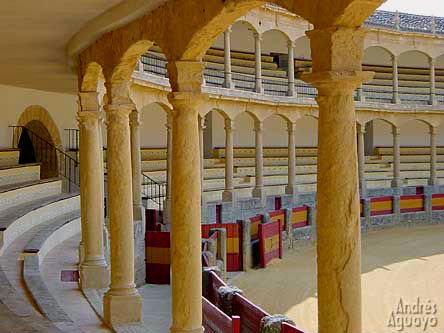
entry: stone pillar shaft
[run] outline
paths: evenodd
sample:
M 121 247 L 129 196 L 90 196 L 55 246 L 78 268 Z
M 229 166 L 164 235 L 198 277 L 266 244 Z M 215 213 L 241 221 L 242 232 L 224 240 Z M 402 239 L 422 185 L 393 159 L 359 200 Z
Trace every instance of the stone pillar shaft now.
M 290 40 L 288 42 L 288 96 L 295 96 L 295 81 L 294 62 L 294 42 Z
M 130 131 L 131 153 L 132 179 L 133 205 L 133 217 L 135 221 L 143 221 L 144 217 L 144 211 L 142 203 L 142 180 L 141 159 L 140 136 L 140 124 L 141 126 L 140 115 L 137 110 L 133 110 L 130 114 L 129 118 L 130 120 Z
M 361 125 L 357 124 L 358 140 L 358 159 L 359 181 L 359 187 L 361 194 L 363 198 L 367 197 L 367 191 L 365 175 L 365 150 L 364 145 L 365 147 L 364 140 L 365 128 Z
M 229 27 L 225 30 L 224 35 L 224 87 L 227 88 L 232 89 L 233 87 L 232 77 L 231 62 L 231 37 L 230 39 L 231 33 L 231 27 Z
M 255 42 L 255 92 L 259 93 L 263 93 L 264 91 L 262 80 L 262 76 L 261 55 L 261 47 L 262 35 L 257 33 L 254 34 Z
M 395 188 L 400 188 L 401 186 L 400 162 L 400 142 L 399 138 L 400 134 L 399 132 L 399 128 L 392 126 L 393 148 L 393 176 L 392 187 Z
M 98 104 L 97 111 L 79 111 L 78 116 L 80 135 L 80 177 L 82 237 L 84 257 L 80 267 L 80 281 L 82 288 L 106 288 L 109 284 L 109 273 L 104 254 L 104 241 L 103 236 L 104 216 L 103 161 L 101 151 L 101 112 L 98 111 Z M 87 102 L 85 102 L 88 93 L 80 93 L 80 99 L 82 104 L 88 108 Z M 91 97 L 97 99 L 97 93 L 93 92 Z
M 205 172 L 204 165 L 204 138 L 203 140 L 205 125 L 205 117 L 200 117 L 199 115 L 199 137 L 200 165 L 201 185 L 201 193 L 203 194 L 204 173 Z
M 393 86 L 393 98 L 392 103 L 396 104 L 400 104 L 399 92 L 398 83 L 398 57 L 396 56 L 392 56 L 392 60 L 393 80 L 392 82 Z
M 135 287 L 134 278 L 134 240 L 133 207 L 132 176 L 130 141 L 129 114 L 135 106 L 128 104 L 110 104 L 105 106 L 107 121 L 107 156 L 110 234 L 111 252 L 111 282 L 109 291 L 104 295 L 104 321 L 110 325 L 141 321 L 141 299 Z
M 429 185 L 434 186 L 438 185 L 437 170 L 437 154 L 436 133 L 436 129 L 434 126 L 430 126 L 430 172 Z
M 234 178 L 233 174 L 234 170 L 234 158 L 233 135 L 233 120 L 226 118 L 225 121 L 225 190 L 223 193 L 223 201 L 233 201 L 234 193 Z
M 255 133 L 255 187 L 253 190 L 253 197 L 264 199 L 264 183 L 263 160 L 263 124 L 260 120 L 256 120 L 254 129 Z
M 167 124 L 165 125 L 167 129 L 167 155 L 166 178 L 166 196 L 164 202 L 164 224 L 170 225 L 171 209 L 171 186 L 172 182 L 171 180 L 172 172 L 171 174 L 172 151 L 172 117 L 171 112 L 167 112 Z
M 430 99 L 429 104 L 432 105 L 436 105 L 435 92 L 435 62 L 433 58 L 431 58 L 429 59 L 430 69 Z
M 201 156 L 199 146 L 199 137 L 197 103 L 204 98 L 202 94 L 187 92 L 173 92 L 168 97 L 173 107 L 172 119 L 173 123 L 172 149 L 171 236 L 172 301 L 172 323 L 171 332 L 175 333 L 190 332 L 203 332 L 202 323 L 202 281 L 201 248 Z
M 296 158 L 295 127 L 295 123 L 287 122 L 288 140 L 288 184 L 286 188 L 286 194 L 296 194 L 297 190 L 296 189 Z
M 354 100 L 354 90 L 362 83 L 371 79 L 374 73 L 362 72 L 362 63 L 364 40 L 364 31 L 358 28 L 348 28 L 336 26 L 308 31 L 310 42 L 313 65 L 313 71 L 302 76 L 304 80 L 314 85 L 318 90 L 317 102 L 319 107 L 318 134 L 317 199 L 317 216 L 316 220 L 317 244 L 318 333 L 358 333 L 362 332 L 361 287 L 361 262 L 360 209 L 356 130 L 356 120 Z

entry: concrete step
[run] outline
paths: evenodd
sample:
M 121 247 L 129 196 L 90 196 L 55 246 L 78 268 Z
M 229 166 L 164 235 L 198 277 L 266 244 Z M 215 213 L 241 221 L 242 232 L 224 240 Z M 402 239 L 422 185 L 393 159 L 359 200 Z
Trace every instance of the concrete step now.
M 40 163 L 32 163 L 30 164 L 19 164 L 11 166 L 4 166 L 0 167 L 0 186 L 3 186 L 13 184 L 21 183 L 29 181 L 35 181 L 40 179 Z

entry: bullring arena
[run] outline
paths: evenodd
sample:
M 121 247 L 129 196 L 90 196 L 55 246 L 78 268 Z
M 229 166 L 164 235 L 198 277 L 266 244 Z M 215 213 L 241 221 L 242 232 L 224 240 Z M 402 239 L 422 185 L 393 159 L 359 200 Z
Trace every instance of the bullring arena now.
M 444 229 L 444 18 L 378 9 L 384 0 L 273 0 L 269 2 L 245 0 L 150 0 L 77 0 L 75 6 L 65 1 L 45 3 L 2 2 L 0 29 L 0 110 L 0 333 L 135 333 L 150 332 L 279 333 L 442 332 L 444 328 Z

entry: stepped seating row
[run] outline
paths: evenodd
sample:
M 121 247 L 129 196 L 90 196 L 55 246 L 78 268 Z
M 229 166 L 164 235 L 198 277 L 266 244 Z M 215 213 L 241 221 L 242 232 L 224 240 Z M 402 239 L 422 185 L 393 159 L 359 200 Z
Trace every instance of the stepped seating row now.
M 43 280 L 40 270 L 40 266 L 48 252 L 63 241 L 80 232 L 80 197 L 78 193 L 62 193 L 62 181 L 56 178 L 40 180 L 40 165 L 36 164 L 28 165 L 18 165 L 4 166 L 0 168 L 0 308 L 0 332 L 17 333 L 67 333 L 82 332 L 60 306 L 48 289 L 47 282 Z M 10 264 L 18 261 L 24 263 L 19 266 Z
M 429 94 L 429 70 L 426 68 L 418 68 L 398 67 L 398 81 L 400 95 L 404 100 L 411 99 L 426 102 Z M 248 90 L 252 90 L 254 86 L 255 66 L 255 55 L 251 53 L 232 51 L 231 56 L 233 79 L 235 86 Z M 374 93 L 369 96 L 370 99 L 391 99 L 392 73 L 392 68 L 389 66 L 381 66 L 364 64 L 362 69 L 375 72 L 374 80 L 370 83 L 365 85 L 364 91 Z M 272 56 L 262 55 L 262 74 L 266 90 L 285 93 L 287 82 L 287 73 L 286 68 L 280 69 L 274 61 Z M 216 49 L 209 49 L 203 59 L 206 65 L 207 77 L 208 75 L 207 84 L 219 86 L 223 84 L 224 78 L 224 50 Z M 147 55 L 164 61 L 161 65 L 148 62 L 144 66 L 145 70 L 157 72 L 160 68 L 150 68 L 152 67 L 165 66 L 165 58 L 158 47 L 153 47 L 148 51 Z M 435 74 L 435 87 L 437 96 L 444 95 L 444 76 L 438 69 Z M 295 59 L 295 71 L 309 71 L 311 67 L 311 60 Z M 296 85 L 304 85 L 304 83 L 296 79 Z M 312 94 L 315 92 L 306 92 Z
M 19 150 L 15 149 L 3 149 L 1 150 L 0 151 L 0 167 L 6 167 L 10 166 L 17 165 L 19 161 Z

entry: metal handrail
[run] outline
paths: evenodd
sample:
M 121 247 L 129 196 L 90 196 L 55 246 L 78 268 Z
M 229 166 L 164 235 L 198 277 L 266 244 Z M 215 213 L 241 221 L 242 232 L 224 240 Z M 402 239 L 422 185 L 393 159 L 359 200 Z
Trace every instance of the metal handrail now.
M 19 149 L 19 142 L 23 131 L 26 131 L 30 136 L 37 162 L 41 163 L 48 166 L 50 172 L 57 172 L 57 175 L 68 180 L 68 192 L 78 191 L 80 187 L 80 180 L 77 174 L 77 168 L 79 164 L 76 158 L 70 156 L 58 148 L 52 143 L 43 138 L 25 126 L 9 126 L 13 132 L 13 141 L 12 145 L 14 149 Z
M 64 129 L 65 133 L 67 137 L 67 145 L 66 149 L 69 150 L 74 151 L 78 151 L 79 149 L 79 136 L 80 138 L 79 131 L 80 133 L 79 129 L 71 128 L 67 128 L 69 129 Z
M 163 210 L 163 202 L 166 197 L 166 188 L 167 184 L 158 182 L 146 175 L 142 173 L 142 194 L 144 199 L 150 200 L 158 206 L 158 210 Z

